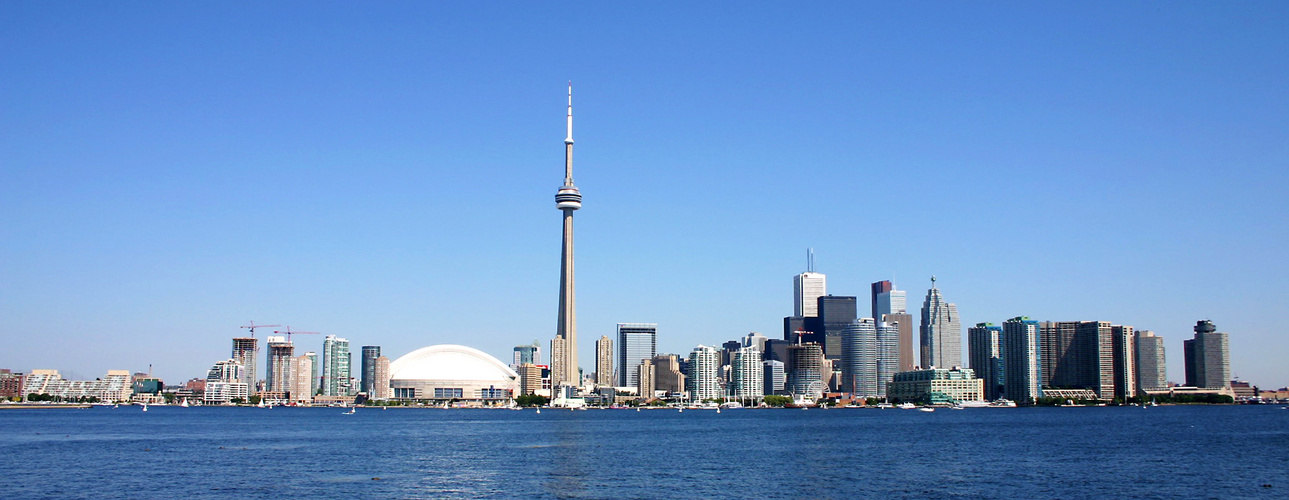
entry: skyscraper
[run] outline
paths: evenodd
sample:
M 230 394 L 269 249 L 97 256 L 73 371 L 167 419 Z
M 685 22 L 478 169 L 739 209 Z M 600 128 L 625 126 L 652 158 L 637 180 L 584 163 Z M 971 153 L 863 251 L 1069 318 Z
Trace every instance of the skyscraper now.
M 817 298 L 826 295 L 826 278 L 824 274 L 814 272 L 814 265 L 813 248 L 808 253 L 807 271 L 798 275 L 794 276 L 794 316 L 801 317 L 813 317 L 818 316 L 817 303 Z
M 596 369 L 595 373 L 597 386 L 613 386 L 615 377 L 613 367 L 614 365 L 612 340 L 606 336 L 602 336 L 596 343 Z
M 314 394 L 313 386 L 316 382 L 316 377 L 311 376 L 314 371 L 313 361 L 315 357 L 308 354 L 291 358 L 291 368 L 292 372 L 290 388 L 290 401 L 297 403 L 307 404 L 311 402 Z
M 805 343 L 788 346 L 789 359 L 787 391 L 796 396 L 814 399 L 821 397 L 827 386 L 825 377 L 831 377 L 831 370 L 825 372 L 824 368 L 825 362 L 822 347 L 816 343 Z
M 1113 355 L 1112 360 L 1113 365 L 1114 397 L 1124 402 L 1129 398 L 1135 396 L 1137 391 L 1137 368 L 1135 362 L 1135 339 L 1134 328 L 1131 326 L 1111 325 Z
M 531 345 L 521 345 L 514 347 L 512 367 L 517 367 L 527 363 L 536 365 L 541 364 L 541 360 L 539 343 L 535 340 Z
M 656 354 L 657 323 L 618 323 L 617 327 L 618 345 L 618 367 L 619 386 L 626 387 L 637 387 L 637 372 L 636 368 L 642 360 L 653 358 Z
M 285 393 L 290 391 L 292 387 L 292 382 L 291 360 L 294 355 L 293 344 L 283 336 L 270 336 L 265 339 L 269 350 L 267 360 L 265 389 L 270 392 Z
M 854 319 L 843 331 L 841 346 L 842 391 L 861 397 L 875 397 L 877 380 L 876 369 L 877 347 L 877 331 L 875 322 L 870 318 Z
M 392 395 L 392 389 L 390 384 L 391 378 L 390 365 L 391 361 L 386 356 L 379 356 L 374 360 L 373 381 L 371 389 L 370 397 L 379 400 L 390 399 Z
M 961 346 L 962 329 L 955 304 L 946 302 L 935 285 L 936 279 L 933 275 L 931 279 L 932 287 L 928 292 L 921 311 L 922 316 L 920 329 L 921 361 L 923 369 L 934 367 L 947 369 L 960 365 L 962 361 Z
M 326 396 L 346 396 L 350 394 L 351 362 L 350 347 L 348 339 L 339 338 L 334 335 L 328 335 L 324 338 L 322 360 L 322 394 Z
M 241 383 L 247 384 L 248 390 L 248 394 L 254 395 L 257 381 L 256 374 L 257 355 L 256 354 L 258 350 L 257 339 L 250 337 L 237 337 L 233 339 L 231 359 L 237 363 L 242 365 L 243 369 L 240 371 L 241 377 Z
M 905 291 L 895 289 L 894 285 L 889 281 L 881 281 L 872 284 L 872 318 L 879 323 L 884 322 L 896 327 L 898 331 L 898 339 L 897 348 L 899 355 L 899 363 L 897 371 L 908 371 L 913 369 L 918 362 L 917 352 L 917 341 L 913 336 L 913 323 L 911 317 L 907 312 L 907 300 Z M 885 383 L 881 383 L 884 391 Z
M 783 392 L 786 382 L 786 377 L 785 362 L 777 360 L 765 360 L 763 363 L 764 386 L 763 393 L 767 395 L 773 395 Z
M 1042 395 L 1041 379 L 1040 344 L 1039 323 L 1026 317 L 1015 317 L 1004 322 L 1002 337 L 1004 367 L 1003 382 L 1003 396 L 1022 404 L 1031 403 Z
M 1004 371 L 1002 337 L 1002 328 L 991 323 L 978 323 L 976 326 L 968 329 L 969 365 L 984 382 L 984 390 L 985 398 L 992 401 L 1002 397 Z
M 315 352 L 310 351 L 305 353 L 303 356 L 310 358 L 311 378 L 310 386 L 311 386 L 310 398 L 315 395 L 319 394 L 321 386 L 321 361 L 319 355 Z
M 1138 330 L 1136 334 L 1135 353 L 1135 359 L 1137 371 L 1137 388 L 1142 391 L 1163 389 L 1167 387 L 1166 368 L 1163 339 L 1148 330 Z
M 677 355 L 673 354 L 656 355 L 653 359 L 653 364 L 655 368 L 655 390 L 661 390 L 670 393 L 680 393 L 686 390 L 685 377 L 685 373 L 681 366 L 681 361 Z
M 559 306 L 556 335 L 552 345 L 551 379 L 553 385 L 575 385 L 581 382 L 577 358 L 575 290 L 574 281 L 574 261 L 573 212 L 581 208 L 582 204 L 580 192 L 573 182 L 573 154 L 571 88 L 570 81 L 568 92 L 567 125 L 567 133 L 565 141 L 565 180 L 555 196 L 557 207 L 562 213 L 563 227 Z
M 653 364 L 652 358 L 642 360 L 635 369 L 637 373 L 637 394 L 643 398 L 652 398 L 655 388 L 655 384 L 656 368 Z
M 1194 338 L 1184 342 L 1187 385 L 1202 388 L 1225 388 L 1230 386 L 1231 377 L 1228 334 L 1216 331 L 1215 325 L 1209 320 L 1199 320 L 1194 328 Z
M 381 355 L 381 350 L 380 346 L 361 346 L 362 359 L 361 364 L 361 374 L 360 391 L 372 398 L 376 385 L 376 361 Z
M 760 350 L 754 347 L 742 347 L 736 351 L 731 364 L 731 373 L 730 396 L 740 400 L 760 400 L 764 395 L 764 373 Z
M 689 355 L 689 370 L 687 382 L 691 400 L 697 402 L 721 397 L 718 375 L 719 361 L 719 356 L 716 348 L 709 346 L 699 345 Z
M 853 296 L 837 296 L 828 295 L 817 298 L 818 317 L 806 319 L 806 329 L 814 334 L 805 338 L 806 342 L 817 342 L 821 344 L 827 359 L 841 359 L 841 338 L 843 330 L 849 326 L 857 317 L 857 298 Z

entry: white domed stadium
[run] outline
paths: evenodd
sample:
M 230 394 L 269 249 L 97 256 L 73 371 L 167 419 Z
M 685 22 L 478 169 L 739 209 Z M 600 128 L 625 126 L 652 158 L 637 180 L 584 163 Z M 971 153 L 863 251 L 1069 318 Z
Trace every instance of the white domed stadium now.
M 390 385 L 395 399 L 414 400 L 444 400 L 475 401 L 485 404 L 492 404 L 506 401 L 514 397 L 519 387 L 519 375 L 507 365 L 491 355 L 470 347 L 448 344 L 425 347 L 411 352 L 390 363 Z

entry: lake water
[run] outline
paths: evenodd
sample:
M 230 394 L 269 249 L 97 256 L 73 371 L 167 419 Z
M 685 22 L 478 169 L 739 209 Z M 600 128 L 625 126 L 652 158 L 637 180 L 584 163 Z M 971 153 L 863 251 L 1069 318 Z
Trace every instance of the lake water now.
M 84 410 L 0 410 L 0 498 L 301 498 L 651 498 L 674 497 L 807 498 L 1289 498 L 1289 411 L 1277 406 L 1239 406 L 974 409 L 932 412 L 863 409 L 801 410 L 645 410 L 524 410 L 360 409 L 351 416 L 336 408 L 256 408 L 100 407 Z

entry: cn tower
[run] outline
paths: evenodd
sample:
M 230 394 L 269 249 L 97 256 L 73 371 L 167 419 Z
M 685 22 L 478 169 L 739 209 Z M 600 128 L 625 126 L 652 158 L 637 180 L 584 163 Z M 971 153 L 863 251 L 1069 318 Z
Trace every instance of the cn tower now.
M 568 92 L 567 133 L 565 141 L 565 178 L 555 197 L 556 205 L 563 215 L 563 227 L 559 307 L 556 338 L 552 344 L 552 386 L 566 385 L 575 386 L 580 385 L 577 359 L 575 289 L 574 282 L 574 261 L 573 212 L 581 207 L 581 194 L 573 182 L 572 165 L 573 143 L 572 130 L 571 81 Z

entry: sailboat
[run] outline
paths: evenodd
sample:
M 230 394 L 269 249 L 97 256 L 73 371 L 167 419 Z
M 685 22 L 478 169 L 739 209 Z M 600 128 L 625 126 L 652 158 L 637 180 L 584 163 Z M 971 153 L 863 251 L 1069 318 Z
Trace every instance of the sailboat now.
M 187 399 L 183 399 L 181 402 L 180 406 L 185 408 L 189 407 L 189 403 L 188 403 Z
M 144 402 L 142 409 L 143 412 L 147 412 L 148 410 L 148 405 L 145 403 Z
M 342 413 L 346 415 L 351 415 L 356 413 L 356 407 L 354 408 L 350 408 L 348 412 Z

